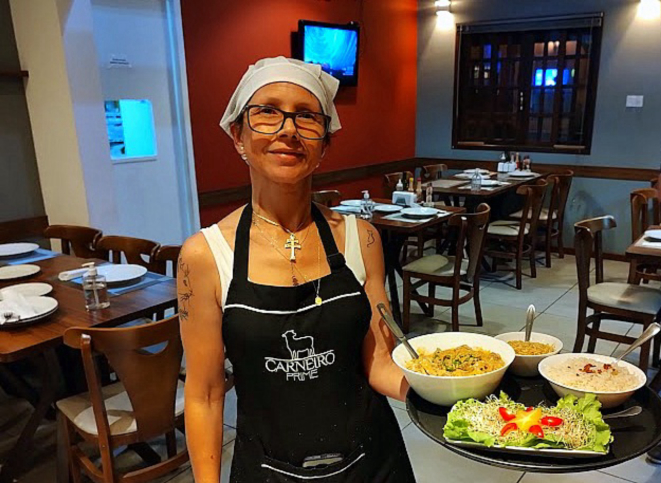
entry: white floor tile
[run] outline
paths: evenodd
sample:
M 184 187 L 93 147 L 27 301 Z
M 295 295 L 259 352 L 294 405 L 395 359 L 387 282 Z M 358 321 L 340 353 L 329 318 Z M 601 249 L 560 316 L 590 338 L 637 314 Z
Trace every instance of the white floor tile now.
M 644 454 L 642 456 L 619 465 L 602 470 L 605 473 L 639 483 L 649 483 L 661 481 L 661 465 L 657 465 L 650 462 Z
M 456 454 L 444 448 L 422 433 L 415 425 L 411 423 L 403 432 L 404 439 L 413 468 L 418 483 L 438 483 L 442 482 L 455 483 L 474 483 L 478 482 L 501 483 L 516 483 L 521 476 L 522 472 L 502 469 L 474 462 Z
M 231 427 L 236 428 L 237 414 L 237 400 L 236 391 L 233 387 L 230 391 L 225 394 L 224 410 L 223 421 L 224 424 Z
M 626 480 L 597 471 L 591 471 L 593 472 L 588 472 L 561 474 L 526 473 L 524 477 L 521 479 L 520 483 L 622 483 Z
M 405 428 L 410 424 L 411 424 L 411 420 L 408 413 L 405 409 L 401 409 L 397 407 L 393 407 L 393 410 L 398 422 L 401 431 Z

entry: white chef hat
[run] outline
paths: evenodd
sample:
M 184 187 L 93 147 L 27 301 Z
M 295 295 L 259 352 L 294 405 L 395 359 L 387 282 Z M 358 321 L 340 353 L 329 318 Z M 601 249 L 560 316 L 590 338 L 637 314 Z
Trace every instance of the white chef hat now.
M 320 65 L 311 64 L 295 59 L 280 56 L 273 58 L 264 58 L 251 65 L 243 76 L 231 98 L 220 123 L 221 128 L 231 137 L 230 125 L 235 121 L 245 106 L 256 91 L 265 85 L 277 82 L 289 82 L 300 86 L 311 92 L 320 102 L 323 113 L 331 117 L 329 128 L 329 132 L 333 133 L 341 128 L 340 120 L 333 102 L 339 86 L 338 80 L 322 70 Z

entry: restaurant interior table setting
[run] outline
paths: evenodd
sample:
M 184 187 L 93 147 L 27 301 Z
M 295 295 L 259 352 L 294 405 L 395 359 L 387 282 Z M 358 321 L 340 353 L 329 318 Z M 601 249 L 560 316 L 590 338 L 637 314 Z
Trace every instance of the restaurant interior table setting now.
M 0 483 L 438 483 L 661 483 L 661 148 L 660 144 L 661 0 L 363 0 L 212 2 L 201 0 L 0 0 L 0 471 Z

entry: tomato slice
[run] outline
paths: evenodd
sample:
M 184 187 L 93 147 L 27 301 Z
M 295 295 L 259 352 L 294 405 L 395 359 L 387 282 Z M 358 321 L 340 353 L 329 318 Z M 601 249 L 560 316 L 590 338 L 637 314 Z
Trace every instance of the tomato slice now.
M 541 417 L 540 423 L 545 426 L 555 427 L 560 425 L 563 423 L 563 419 L 557 417 L 551 416 L 546 416 L 542 418 Z
M 508 413 L 507 409 L 503 407 L 499 407 L 499 413 L 503 420 L 507 421 L 508 422 L 515 418 L 516 416 L 517 415 Z
M 506 435 L 510 432 L 514 430 L 518 429 L 516 424 L 514 423 L 507 423 L 501 430 L 501 436 L 505 436 Z
M 544 433 L 540 425 L 534 425 L 530 427 L 528 431 L 533 434 L 539 438 L 543 438 L 544 437 Z

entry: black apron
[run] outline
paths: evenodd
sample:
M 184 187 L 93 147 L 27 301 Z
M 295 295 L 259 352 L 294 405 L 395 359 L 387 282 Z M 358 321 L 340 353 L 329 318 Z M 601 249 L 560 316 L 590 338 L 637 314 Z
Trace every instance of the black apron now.
M 320 483 L 415 482 L 410 463 L 395 416 L 385 397 L 375 392 L 369 385 L 364 373 L 362 359 L 362 344 L 370 325 L 371 307 L 363 288 L 338 251 L 329 226 L 321 212 L 313 205 L 312 212 L 332 272 L 321 279 L 320 294 L 323 304 L 315 305 L 316 288 L 313 282 L 291 287 L 279 287 L 256 284 L 247 280 L 252 207 L 249 203 L 243 211 L 236 233 L 233 274 L 224 309 L 223 334 L 227 355 L 233 364 L 238 409 L 237 432 L 230 481 L 234 483 L 288 483 L 315 481 Z M 304 458 L 329 453 L 342 455 L 342 460 L 322 468 L 302 468 Z

